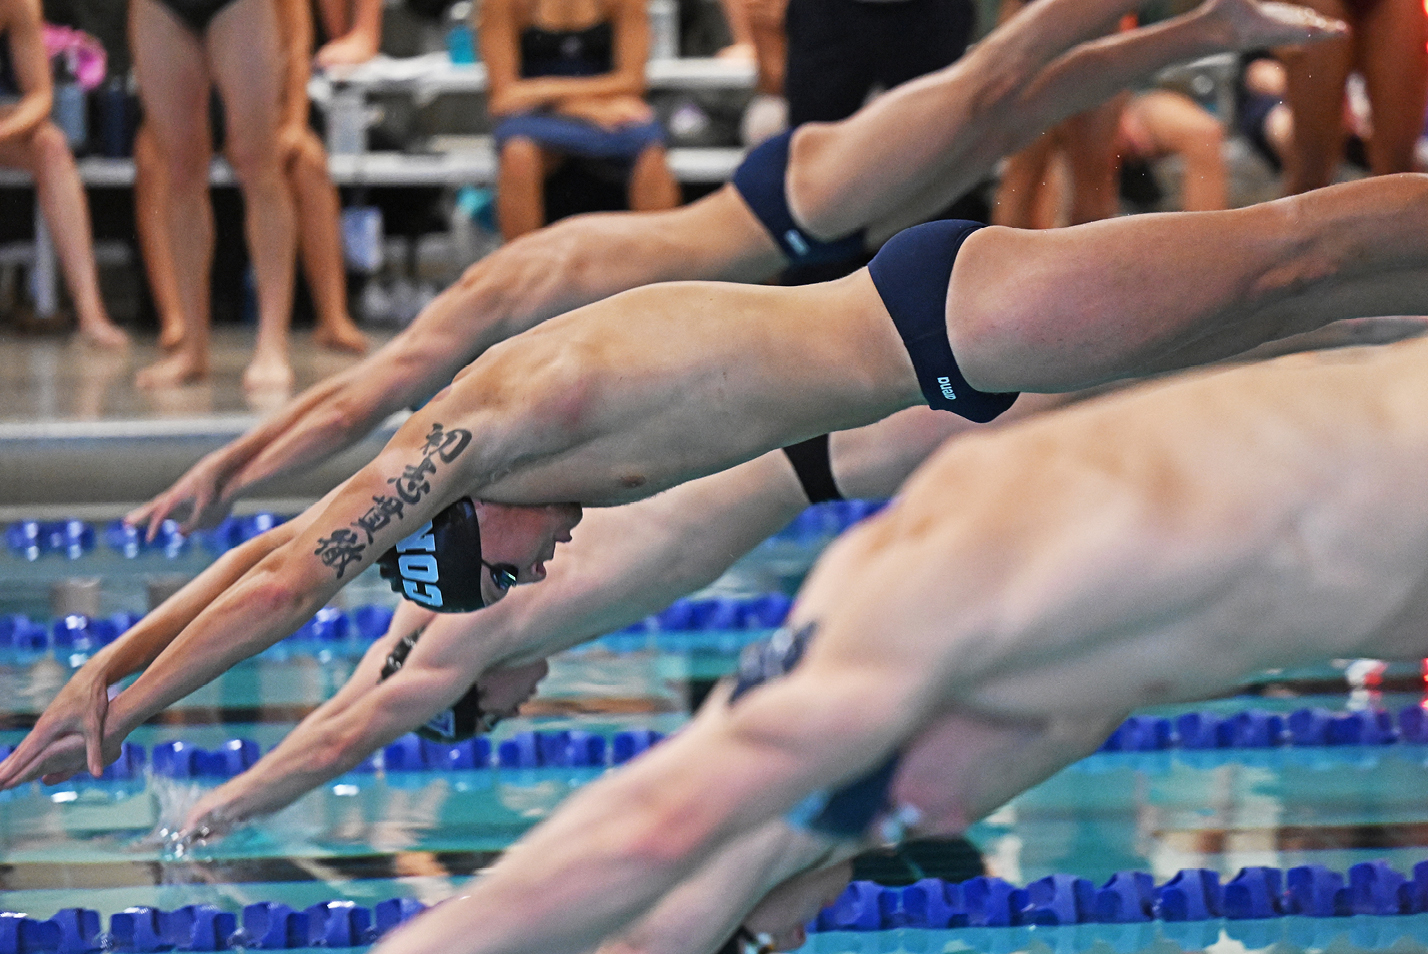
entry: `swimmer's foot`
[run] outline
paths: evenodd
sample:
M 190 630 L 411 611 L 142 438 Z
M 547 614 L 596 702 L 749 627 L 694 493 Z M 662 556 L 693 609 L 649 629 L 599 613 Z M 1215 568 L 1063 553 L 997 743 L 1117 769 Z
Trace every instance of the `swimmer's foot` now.
M 90 345 L 104 349 L 117 350 L 129 346 L 129 337 L 122 329 L 110 322 L 100 322 L 82 323 L 76 333 L 78 340 Z
M 242 380 L 244 391 L 249 392 L 291 391 L 295 378 L 294 373 L 285 353 L 280 351 L 257 352 L 244 372 Z
M 140 371 L 136 378 L 136 386 L 143 389 L 155 389 L 173 387 L 202 380 L 209 375 L 208 355 L 181 350 L 162 358 Z
M 368 352 L 370 346 L 366 337 L 348 317 L 318 325 L 313 332 L 313 341 L 323 348 L 362 355 Z
M 1348 27 L 1341 21 L 1325 17 L 1307 7 L 1270 0 L 1211 0 L 1202 9 L 1204 15 L 1212 18 L 1226 30 L 1225 46 L 1229 49 L 1242 50 L 1319 42 L 1344 36 Z

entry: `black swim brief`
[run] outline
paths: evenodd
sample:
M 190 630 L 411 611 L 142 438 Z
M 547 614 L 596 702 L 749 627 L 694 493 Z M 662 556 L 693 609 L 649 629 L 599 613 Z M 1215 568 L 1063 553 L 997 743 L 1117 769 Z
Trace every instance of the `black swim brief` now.
M 960 220 L 940 220 L 911 227 L 891 237 L 869 264 L 869 273 L 907 349 L 923 393 L 932 408 L 950 411 L 978 423 L 990 421 L 1011 407 L 1019 392 L 991 393 L 975 389 L 963 377 L 948 341 L 946 319 L 946 301 L 954 262 L 966 237 L 984 226 L 976 222 Z
M 793 265 L 806 265 L 845 261 L 862 255 L 864 250 L 864 235 L 862 230 L 848 236 L 826 242 L 813 237 L 796 224 L 788 205 L 786 189 L 786 175 L 789 159 L 789 144 L 793 131 L 789 130 L 771 138 L 749 152 L 735 172 L 732 182 L 750 209 Z

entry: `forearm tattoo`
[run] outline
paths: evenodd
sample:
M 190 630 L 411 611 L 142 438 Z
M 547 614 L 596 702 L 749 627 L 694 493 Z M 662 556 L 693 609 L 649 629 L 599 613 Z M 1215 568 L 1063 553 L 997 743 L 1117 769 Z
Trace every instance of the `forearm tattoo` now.
M 326 537 L 320 538 L 315 553 L 325 565 L 333 569 L 337 579 L 342 579 L 348 565 L 361 561 L 365 550 L 373 541 L 377 532 L 404 518 L 406 508 L 419 502 L 431 492 L 430 478 L 437 474 L 438 464 L 450 464 L 468 448 L 472 439 L 471 431 L 463 429 L 445 429 L 441 423 L 434 423 L 431 432 L 426 436 L 419 461 L 405 467 L 400 476 L 388 478 L 387 483 L 392 486 L 392 494 L 374 495 L 372 506 L 363 514 L 346 526 L 335 529 Z

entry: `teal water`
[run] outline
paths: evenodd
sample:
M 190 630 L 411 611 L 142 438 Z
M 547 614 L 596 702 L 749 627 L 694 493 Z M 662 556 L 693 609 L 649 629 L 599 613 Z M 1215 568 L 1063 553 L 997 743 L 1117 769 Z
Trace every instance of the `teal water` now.
M 156 828 L 176 823 L 201 792 L 216 784 L 158 779 L 25 788 L 0 797 L 0 907 L 46 918 L 62 907 L 84 906 L 109 914 L 138 903 L 167 909 L 202 902 L 236 912 L 256 901 L 281 901 L 297 908 L 337 898 L 369 905 L 393 896 L 433 903 L 449 896 L 577 788 L 599 775 L 597 768 L 350 774 L 310 794 L 285 811 L 180 861 L 167 857 L 149 837 Z M 974 826 L 970 834 L 994 874 L 1020 884 L 1060 871 L 1102 882 L 1121 869 L 1145 870 L 1162 882 L 1184 867 L 1210 867 L 1227 878 L 1242 866 L 1318 863 L 1342 872 L 1358 861 L 1385 858 L 1402 873 L 1428 857 L 1428 746 L 1398 745 L 1366 749 L 1293 749 L 1099 754 L 1069 768 Z M 1276 949 L 1420 949 L 1421 919 L 1339 919 L 1318 928 L 1299 918 L 1259 930 L 1215 922 L 1172 938 L 1162 926 L 1143 926 L 819 935 L 805 953 L 1051 950 L 1134 951 Z M 730 671 L 735 652 L 712 641 L 685 651 L 583 652 L 558 658 L 536 708 L 546 714 L 506 722 L 494 741 L 523 730 L 573 728 L 607 734 L 637 726 L 672 732 L 685 720 L 692 683 Z M 353 651 L 310 652 L 282 646 L 242 665 L 175 707 L 176 724 L 144 726 L 132 738 L 147 747 L 175 738 L 210 748 L 231 737 L 253 738 L 266 750 L 345 681 L 357 659 Z M 0 689 L 15 716 L 38 713 L 68 674 L 68 666 L 48 660 L 0 668 Z M 1253 707 L 1286 711 L 1316 704 L 1336 711 L 1368 705 L 1394 709 L 1420 701 L 1417 695 L 1382 696 L 1361 692 L 1351 696 L 1224 699 L 1193 708 L 1224 712 Z M 0 743 L 15 743 L 22 730 L 0 731 Z M 1386 921 L 1397 926 L 1350 925 L 1347 921 Z

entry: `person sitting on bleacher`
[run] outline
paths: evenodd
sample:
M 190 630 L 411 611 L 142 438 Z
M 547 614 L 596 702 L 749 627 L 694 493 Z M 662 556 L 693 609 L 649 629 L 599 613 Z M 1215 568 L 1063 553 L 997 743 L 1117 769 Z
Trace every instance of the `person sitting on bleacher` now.
M 494 130 L 499 160 L 497 206 L 502 234 L 508 241 L 544 225 L 544 184 L 546 177 L 566 155 L 631 163 L 627 198 L 632 211 L 654 211 L 678 206 L 681 192 L 666 162 L 663 131 L 643 97 L 649 36 L 644 0 L 489 0 L 480 7 L 479 37 L 482 57 L 489 71 L 489 112 L 500 120 Z
M 123 347 L 128 340 L 124 332 L 111 322 L 100 296 L 85 192 L 65 136 L 50 119 L 53 91 L 39 0 L 0 0 L 0 166 L 26 170 L 34 179 L 37 200 L 54 239 L 54 243 L 77 314 L 79 336 L 86 341 L 107 348 Z

